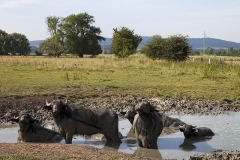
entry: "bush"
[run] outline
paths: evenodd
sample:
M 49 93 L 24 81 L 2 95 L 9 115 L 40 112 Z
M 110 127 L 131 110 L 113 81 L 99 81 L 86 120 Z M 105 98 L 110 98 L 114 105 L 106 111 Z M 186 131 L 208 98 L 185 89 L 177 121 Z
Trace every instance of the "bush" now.
M 187 36 L 177 35 L 171 36 L 165 39 L 158 35 L 154 36 L 153 36 L 152 40 L 148 42 L 145 46 L 141 48 L 140 52 L 144 53 L 147 56 L 153 59 L 165 59 L 169 61 L 182 61 L 187 59 L 188 58 L 188 54 L 191 52 L 191 48 L 188 42 Z

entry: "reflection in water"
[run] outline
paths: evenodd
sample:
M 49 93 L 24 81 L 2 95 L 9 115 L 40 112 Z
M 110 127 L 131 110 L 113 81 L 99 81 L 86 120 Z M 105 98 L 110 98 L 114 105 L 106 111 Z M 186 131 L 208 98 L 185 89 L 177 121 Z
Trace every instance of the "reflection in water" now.
M 178 146 L 180 147 L 178 148 L 180 148 L 184 151 L 191 151 L 197 148 L 196 147 L 194 144 L 195 143 L 201 142 L 205 142 L 208 143 L 206 142 L 212 139 L 210 138 L 205 139 L 207 138 L 184 138 L 184 140 L 182 144 Z
M 156 158 L 160 160 L 162 159 L 162 156 L 159 150 L 157 149 L 153 149 L 141 148 L 137 148 L 137 149 L 133 154 L 136 156 L 142 156 L 152 158 Z

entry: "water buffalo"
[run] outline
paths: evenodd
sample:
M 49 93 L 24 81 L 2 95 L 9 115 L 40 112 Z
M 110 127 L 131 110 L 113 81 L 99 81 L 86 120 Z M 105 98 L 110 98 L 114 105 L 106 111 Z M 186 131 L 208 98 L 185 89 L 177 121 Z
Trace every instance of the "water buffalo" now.
M 32 118 L 29 114 L 25 113 L 24 113 L 19 116 L 19 117 L 11 119 L 11 121 L 13 121 L 19 123 L 18 138 L 17 137 L 18 142 L 37 142 L 44 143 L 48 142 L 51 143 L 56 142 L 54 143 L 60 142 L 63 138 L 59 136 L 60 135 L 56 132 L 49 129 L 43 127 L 36 123 L 37 121 L 37 120 Z
M 186 124 L 186 123 L 182 121 L 177 118 L 173 118 L 166 115 L 162 113 L 161 113 L 156 109 L 155 108 L 156 113 L 157 111 L 158 113 L 161 118 L 163 123 L 163 127 L 179 127 L 179 125 L 181 125 Z M 135 109 L 136 108 L 133 108 L 125 112 L 120 112 L 125 115 L 123 116 L 129 120 L 132 125 L 133 123 L 134 117 L 137 113 Z
M 161 118 L 158 113 L 156 113 L 154 106 L 150 105 L 151 104 L 147 102 L 145 103 L 141 103 L 137 105 L 136 106 L 135 108 L 138 114 L 135 115 L 133 123 L 133 131 L 134 133 L 139 146 L 145 148 L 153 149 L 157 149 L 157 140 L 162 131 L 163 127 L 162 119 Z
M 183 132 L 185 138 L 189 138 L 202 137 L 206 137 L 206 138 L 214 136 L 214 134 L 212 130 L 206 127 L 198 127 L 186 124 L 184 125 L 180 125 L 179 128 L 180 131 Z
M 54 121 L 52 119 L 51 121 L 47 121 L 42 124 L 41 126 L 48 129 L 58 132 L 58 128 Z
M 52 111 L 52 114 L 55 122 L 59 130 L 60 135 L 64 137 L 67 144 L 71 144 L 72 142 L 73 135 L 79 134 L 80 135 L 91 135 L 99 133 L 103 133 L 106 138 L 106 144 L 109 144 L 110 146 L 114 146 L 114 144 L 118 145 L 122 141 L 119 139 L 118 132 L 118 116 L 116 112 L 103 109 L 89 109 L 82 106 L 78 106 L 76 105 L 70 106 L 66 103 L 58 99 L 59 100 L 54 100 L 50 103 L 49 104 L 46 100 L 46 105 L 44 108 Z

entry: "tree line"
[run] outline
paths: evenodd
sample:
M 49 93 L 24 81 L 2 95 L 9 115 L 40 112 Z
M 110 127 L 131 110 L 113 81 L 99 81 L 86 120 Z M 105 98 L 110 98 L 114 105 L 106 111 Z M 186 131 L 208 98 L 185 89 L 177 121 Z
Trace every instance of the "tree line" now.
M 9 53 L 13 54 L 14 55 L 18 54 L 19 55 L 25 55 L 29 54 L 31 50 L 30 51 L 30 46 L 29 41 L 25 35 L 19 33 L 15 33 L 9 34 L 6 32 L 0 29 L 0 55 L 9 55 Z
M 215 49 L 210 47 L 206 47 L 204 50 L 196 49 L 192 51 L 193 55 L 207 54 L 208 55 L 223 56 L 235 56 L 240 57 L 240 50 L 237 50 L 232 47 L 228 47 L 227 49 L 221 49 L 223 48 Z
M 101 36 L 101 29 L 93 25 L 95 21 L 94 17 L 85 12 L 86 13 L 72 14 L 66 17 L 48 16 L 45 20 L 50 37 L 40 43 L 36 54 L 40 54 L 44 53 L 58 58 L 61 54 L 74 54 L 81 58 L 85 54 L 96 55 L 103 52 L 99 43 L 100 42 L 105 40 L 105 38 Z M 198 54 L 198 51 L 193 51 L 188 42 L 188 36 L 177 34 L 178 35 L 173 35 L 163 39 L 160 35 L 156 35 L 138 51 L 153 59 L 165 59 L 169 61 L 183 61 L 187 59 L 189 54 Z M 110 48 L 110 52 L 120 58 L 124 58 L 136 53 L 138 47 L 142 40 L 142 37 L 126 27 L 120 27 L 118 28 L 113 28 L 113 33 L 112 42 Z M 18 33 L 8 34 L 4 31 L 0 29 L 0 55 L 6 55 L 9 53 L 13 54 L 26 55 L 30 53 L 30 49 L 29 42 L 26 36 Z M 215 52 L 211 48 L 207 48 L 203 51 L 208 54 L 214 54 Z M 239 56 L 231 47 L 226 52 Z M 222 50 L 218 55 L 222 54 Z

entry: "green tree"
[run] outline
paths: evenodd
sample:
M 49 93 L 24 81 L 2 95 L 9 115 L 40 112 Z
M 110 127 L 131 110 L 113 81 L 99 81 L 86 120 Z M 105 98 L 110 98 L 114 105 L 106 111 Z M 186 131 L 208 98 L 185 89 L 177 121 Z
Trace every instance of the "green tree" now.
M 0 55 L 4 55 L 8 54 L 9 47 L 8 43 L 9 44 L 8 40 L 8 36 L 7 32 L 4 31 L 0 29 Z
M 125 27 L 122 27 L 118 29 L 117 28 L 113 29 L 114 31 L 112 40 L 111 49 L 112 54 L 115 54 L 117 57 L 122 58 L 127 57 L 135 53 L 137 48 L 139 44 L 142 40 L 142 38 L 140 35 L 134 34 L 134 30 L 129 30 L 129 29 Z
M 180 35 L 174 35 L 167 38 L 165 38 L 165 39 L 158 35 L 154 36 L 153 37 L 145 46 L 144 50 L 141 50 L 143 54 L 144 53 L 147 56 L 153 59 L 165 59 L 169 61 L 171 61 L 186 60 L 191 50 L 191 48 L 188 42 L 187 36 L 185 36 L 178 34 Z
M 60 30 L 61 24 L 61 19 L 63 18 L 54 16 L 49 16 L 48 18 L 47 16 L 45 23 L 46 21 L 47 27 L 49 29 L 47 29 L 50 34 L 51 37 L 55 36 L 56 35 L 57 35 Z
M 13 34 L 9 34 L 10 51 L 13 54 L 19 53 L 17 54 L 21 55 L 25 55 L 29 54 L 31 50 L 30 47 L 29 41 L 25 35 L 18 33 L 11 33 Z
M 209 47 L 207 47 L 206 49 L 205 47 L 204 53 L 207 54 L 211 54 L 212 55 L 214 51 L 213 52 L 213 48 Z
M 99 48 L 98 41 L 105 40 L 105 38 L 101 36 L 100 37 L 101 32 L 100 28 L 96 27 L 92 25 L 95 21 L 93 16 L 89 15 L 85 12 L 86 13 L 81 13 L 76 15 L 74 14 L 67 16 L 69 17 L 63 18 L 62 25 L 62 31 L 64 34 L 66 39 L 65 44 L 67 49 L 69 53 L 74 53 L 78 55 L 79 57 L 83 57 L 83 54 L 96 54 L 97 51 L 98 53 Z
M 41 51 L 45 51 L 45 52 L 49 54 L 47 55 L 52 55 L 57 58 L 58 57 L 59 57 L 64 50 L 62 45 L 60 45 L 60 39 L 58 35 L 51 37 L 45 40 L 41 43 L 40 43 L 39 48 Z
M 230 56 L 234 54 L 234 50 L 233 47 L 228 47 L 226 51 L 227 52 L 227 56 Z
M 64 39 L 65 37 L 61 27 L 62 25 L 62 19 L 63 18 L 54 16 L 50 16 L 48 17 L 47 17 L 45 22 L 46 22 L 48 30 L 49 35 L 50 33 L 50 38 L 48 38 L 39 45 L 39 50 L 40 50 L 44 51 L 50 55 L 52 55 L 55 57 L 59 57 L 64 51 Z
M 164 57 L 164 55 L 166 51 L 166 43 L 165 39 L 164 39 L 159 35 L 155 35 L 147 44 L 140 49 L 140 52 L 144 54 L 148 57 L 155 60 L 156 59 L 163 59 Z
M 188 42 L 188 36 L 184 36 L 180 34 L 175 35 L 171 36 L 166 39 L 167 43 L 166 45 L 167 49 L 164 56 L 167 60 L 172 61 L 178 61 L 178 60 L 182 61 L 187 59 L 188 57 L 188 55 L 191 51 L 191 47 Z

